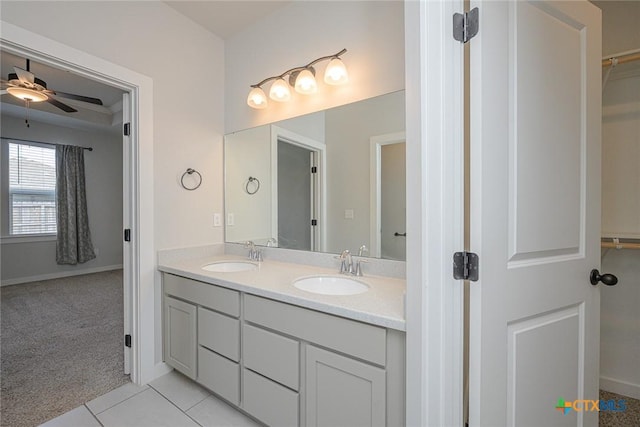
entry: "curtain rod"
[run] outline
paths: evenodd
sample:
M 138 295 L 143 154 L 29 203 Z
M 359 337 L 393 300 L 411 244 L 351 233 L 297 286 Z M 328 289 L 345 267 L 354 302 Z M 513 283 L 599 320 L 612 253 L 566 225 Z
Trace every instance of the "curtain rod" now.
M 47 145 L 63 145 L 65 144 L 58 143 L 46 142 L 30 140 L 20 139 L 18 138 L 0 137 L 2 139 L 18 141 L 23 142 L 28 142 Z M 84 150 L 93 151 L 93 147 L 82 147 Z
M 630 53 L 614 55 L 608 58 L 602 60 L 602 66 L 604 67 L 626 63 L 635 61 L 640 60 L 640 51 L 631 51 Z

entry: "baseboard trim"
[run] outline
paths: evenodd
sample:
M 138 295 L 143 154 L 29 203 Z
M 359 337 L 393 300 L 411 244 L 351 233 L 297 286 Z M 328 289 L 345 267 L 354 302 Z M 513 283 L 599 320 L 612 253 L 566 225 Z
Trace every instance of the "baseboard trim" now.
M 640 399 L 640 384 L 635 384 L 622 381 L 611 378 L 600 376 L 600 388 L 603 390 L 626 396 L 636 399 Z
M 112 265 L 79 270 L 65 271 L 41 275 L 3 280 L 0 282 L 0 286 L 6 286 L 26 283 L 45 280 L 61 278 L 107 271 L 120 269 L 124 268 L 122 264 Z

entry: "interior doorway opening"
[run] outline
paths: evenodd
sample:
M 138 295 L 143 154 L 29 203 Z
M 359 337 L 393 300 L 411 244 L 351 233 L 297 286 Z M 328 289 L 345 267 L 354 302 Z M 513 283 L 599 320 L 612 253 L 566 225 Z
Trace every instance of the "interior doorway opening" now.
M 139 86 L 117 75 L 110 75 L 109 70 L 118 67 L 85 54 L 78 54 L 68 47 L 54 43 L 43 43 L 39 37 L 30 32 L 12 27 L 8 23 L 3 30 L 3 37 L 0 41 L 0 49 L 15 55 L 29 58 L 47 66 L 71 73 L 121 90 L 125 93 L 123 101 L 123 123 L 129 123 L 130 129 L 138 129 L 139 95 Z M 135 333 L 139 327 L 139 312 L 137 308 L 140 264 L 138 238 L 130 242 L 123 243 L 123 307 L 124 325 L 122 345 L 122 353 L 125 373 L 130 375 L 132 382 L 140 383 L 145 380 L 141 377 L 139 355 L 139 346 L 135 345 L 139 334 Z M 134 237 L 138 235 L 140 197 L 138 176 L 139 164 L 139 134 L 132 132 L 123 137 L 123 227 L 136 230 Z M 125 346 L 125 335 L 136 337 L 132 346 Z M 88 67 L 86 63 L 94 64 L 94 68 Z M 47 44 L 51 50 L 45 48 Z

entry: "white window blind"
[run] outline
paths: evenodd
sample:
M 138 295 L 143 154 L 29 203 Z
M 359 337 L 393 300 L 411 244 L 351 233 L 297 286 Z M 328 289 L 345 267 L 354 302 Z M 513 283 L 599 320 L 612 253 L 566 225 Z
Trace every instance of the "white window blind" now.
M 9 219 L 11 235 L 49 234 L 56 233 L 56 203 L 55 199 L 56 179 L 56 172 L 55 149 L 47 147 L 21 143 L 9 142 L 9 188 L 10 212 Z

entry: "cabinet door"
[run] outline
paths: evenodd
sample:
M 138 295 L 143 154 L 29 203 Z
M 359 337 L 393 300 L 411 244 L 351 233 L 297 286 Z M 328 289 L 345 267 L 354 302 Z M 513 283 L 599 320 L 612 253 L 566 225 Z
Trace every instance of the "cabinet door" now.
M 164 297 L 164 360 L 168 364 L 192 379 L 196 379 L 196 351 L 197 347 L 196 338 L 196 306 L 167 296 Z
M 351 427 L 370 426 L 384 426 L 386 422 L 386 381 L 385 370 L 310 345 L 306 346 L 306 427 L 324 427 L 347 426 Z

